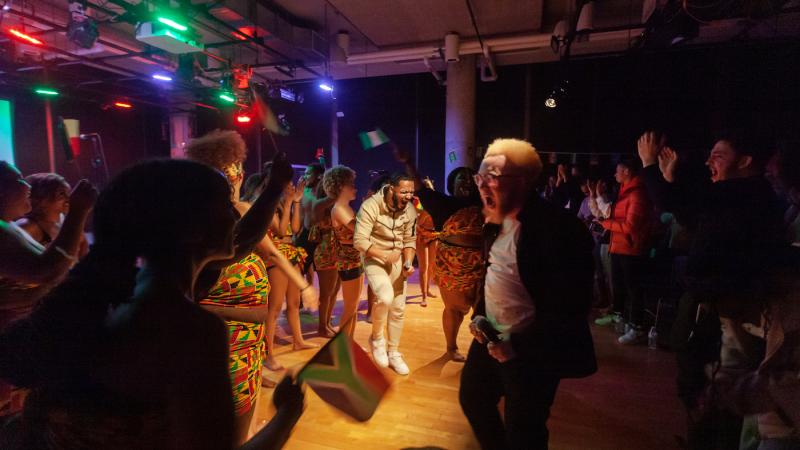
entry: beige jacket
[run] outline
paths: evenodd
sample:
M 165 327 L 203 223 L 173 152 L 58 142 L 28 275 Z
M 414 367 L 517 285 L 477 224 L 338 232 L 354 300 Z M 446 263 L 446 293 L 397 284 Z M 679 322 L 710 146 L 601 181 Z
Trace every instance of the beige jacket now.
M 364 201 L 356 216 L 356 221 L 353 244 L 356 249 L 365 254 L 369 248 L 375 245 L 384 250 L 393 249 L 416 248 L 416 223 L 417 213 L 410 201 L 403 211 L 395 211 L 391 210 L 384 199 L 387 185 L 378 192 Z

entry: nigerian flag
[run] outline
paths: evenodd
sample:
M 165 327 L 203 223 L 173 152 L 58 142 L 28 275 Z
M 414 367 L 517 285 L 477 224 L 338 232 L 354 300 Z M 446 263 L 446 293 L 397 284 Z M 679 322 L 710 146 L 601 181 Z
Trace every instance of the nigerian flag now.
M 363 132 L 359 133 L 359 138 L 362 146 L 364 150 L 369 150 L 373 148 L 377 147 L 390 141 L 386 135 L 381 129 L 377 128 L 376 130 L 368 132 Z
M 351 337 L 340 331 L 312 358 L 298 374 L 298 379 L 308 384 L 322 400 L 358 421 L 366 421 L 370 419 L 390 386 L 389 381 L 359 345 Z

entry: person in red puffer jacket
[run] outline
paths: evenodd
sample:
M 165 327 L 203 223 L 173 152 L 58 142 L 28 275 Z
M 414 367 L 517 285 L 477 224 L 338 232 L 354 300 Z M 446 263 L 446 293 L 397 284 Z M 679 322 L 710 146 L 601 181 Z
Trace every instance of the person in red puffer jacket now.
M 640 285 L 647 252 L 649 248 L 651 232 L 655 217 L 652 203 L 648 195 L 645 184 L 637 175 L 641 167 L 637 159 L 623 159 L 617 165 L 615 179 L 621 186 L 617 201 L 613 204 L 611 217 L 600 222 L 604 228 L 611 232 L 610 250 L 612 265 L 613 303 L 613 319 L 609 323 L 626 320 L 629 325 L 624 335 L 619 338 L 619 343 L 628 345 L 641 342 L 644 337 L 643 324 L 644 300 Z

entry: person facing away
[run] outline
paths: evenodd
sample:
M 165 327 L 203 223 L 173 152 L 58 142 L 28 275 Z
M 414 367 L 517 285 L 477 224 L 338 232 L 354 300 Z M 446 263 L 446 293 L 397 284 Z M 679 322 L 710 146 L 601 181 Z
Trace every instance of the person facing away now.
M 514 139 L 497 139 L 489 147 L 476 177 L 486 219 L 484 253 L 488 265 L 483 288 L 470 329 L 474 336 L 462 374 L 459 396 L 462 408 L 482 449 L 546 449 L 548 445 L 547 419 L 561 378 L 588 377 L 598 370 L 587 320 L 592 301 L 593 274 L 592 239 L 586 227 L 569 211 L 542 199 L 535 193 L 534 184 L 543 169 L 539 155 L 530 143 Z M 503 418 L 496 405 L 501 397 L 505 398 Z M 487 343 L 487 335 L 497 334 L 497 339 Z

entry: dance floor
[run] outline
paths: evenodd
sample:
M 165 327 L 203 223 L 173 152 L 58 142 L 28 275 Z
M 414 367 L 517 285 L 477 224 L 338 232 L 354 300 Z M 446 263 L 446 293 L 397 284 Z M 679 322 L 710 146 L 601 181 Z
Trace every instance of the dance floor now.
M 442 303 L 440 298 L 428 299 L 428 307 L 420 307 L 419 287 L 415 276 L 410 284 L 405 326 L 400 348 L 411 370 L 411 375 L 401 377 L 386 369 L 394 386 L 369 422 L 359 423 L 347 418 L 323 402 L 310 390 L 305 391 L 307 407 L 285 448 L 294 450 L 353 449 L 361 450 L 380 449 L 479 449 L 475 439 L 458 403 L 459 378 L 463 365 L 442 358 L 445 346 L 441 326 Z M 599 372 L 587 379 L 563 380 L 559 389 L 549 423 L 551 449 L 651 449 L 655 450 L 678 448 L 676 436 L 683 433 L 683 414 L 674 387 L 675 367 L 673 354 L 665 351 L 649 349 L 645 346 L 623 347 L 618 344 L 613 330 L 592 326 L 599 365 Z M 290 370 L 301 365 L 313 355 L 315 350 L 293 351 L 289 339 L 277 339 L 276 358 Z M 272 389 L 263 389 L 252 429 L 259 429 L 275 413 L 271 403 Z M 356 341 L 366 348 L 371 325 L 365 322 L 366 303 L 364 299 L 355 335 Z M 325 343 L 324 339 L 316 337 L 315 317 L 305 316 L 306 338 L 315 343 Z M 459 346 L 466 351 L 472 339 L 465 325 L 459 337 Z M 283 373 L 273 373 L 273 379 L 278 380 Z M 283 319 L 281 325 L 289 331 Z M 341 301 L 335 313 L 341 309 Z

